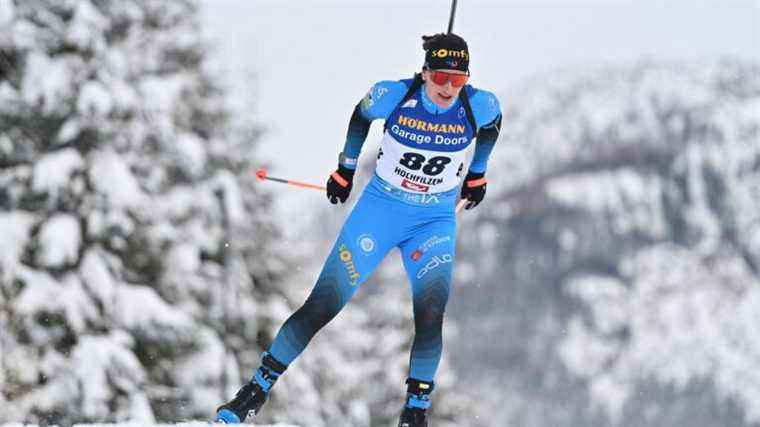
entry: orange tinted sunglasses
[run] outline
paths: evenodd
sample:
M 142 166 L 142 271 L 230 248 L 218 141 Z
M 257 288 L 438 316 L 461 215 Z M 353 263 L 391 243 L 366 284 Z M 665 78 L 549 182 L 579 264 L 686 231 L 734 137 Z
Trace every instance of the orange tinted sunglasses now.
M 440 71 L 430 71 L 430 76 L 433 82 L 438 85 L 444 85 L 450 81 L 453 87 L 461 87 L 465 85 L 469 79 L 469 75 L 465 74 L 457 74 Z

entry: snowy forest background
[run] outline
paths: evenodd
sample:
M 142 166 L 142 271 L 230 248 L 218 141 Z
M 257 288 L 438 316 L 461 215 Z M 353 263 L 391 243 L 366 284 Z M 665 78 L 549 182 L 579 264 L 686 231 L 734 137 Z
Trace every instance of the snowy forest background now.
M 276 217 L 271 189 L 259 185 L 251 172 L 265 161 L 256 153 L 261 127 L 252 117 L 233 111 L 206 64 L 211 47 L 200 33 L 196 1 L 86 0 L 0 0 L 0 423 L 167 422 L 205 419 L 246 380 L 283 320 L 302 303 L 349 207 L 337 210 L 326 202 L 315 223 L 299 224 L 299 241 L 284 238 L 289 223 Z M 446 326 L 446 351 L 432 412 L 435 426 L 760 426 L 760 199 L 760 65 L 731 57 L 689 62 L 636 62 L 626 66 L 539 75 L 499 94 L 505 109 L 504 130 L 489 165 L 489 192 L 484 204 L 461 216 L 456 279 Z M 412 326 L 408 289 L 395 252 L 349 306 L 318 337 L 283 377 L 257 423 L 285 422 L 307 426 L 393 426 L 401 407 Z M 371 172 L 373 155 L 367 148 L 353 200 Z

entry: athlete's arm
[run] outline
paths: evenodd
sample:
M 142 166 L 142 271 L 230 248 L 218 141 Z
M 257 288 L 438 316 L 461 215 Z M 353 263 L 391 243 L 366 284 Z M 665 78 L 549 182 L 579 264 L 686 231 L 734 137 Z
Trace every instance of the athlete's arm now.
M 375 84 L 366 95 L 356 106 L 350 119 L 345 143 L 341 158 L 341 163 L 344 167 L 355 169 L 361 149 L 370 129 L 371 122 L 376 119 L 386 119 L 392 112 L 409 89 L 403 81 L 382 81 Z
M 478 128 L 474 154 L 461 190 L 461 198 L 469 200 L 464 209 L 471 209 L 477 206 L 485 196 L 487 184 L 485 177 L 488 159 L 498 137 L 501 125 L 501 113 L 498 101 L 494 95 L 487 91 L 480 90 L 474 94 L 470 100 L 473 114 Z
M 335 205 L 339 201 L 344 204 L 351 192 L 353 178 L 357 165 L 362 146 L 368 134 L 372 120 L 380 118 L 384 119 L 389 116 L 406 93 L 408 89 L 405 83 L 398 81 L 382 81 L 375 84 L 355 108 L 349 122 L 346 140 L 343 151 L 339 155 L 338 167 L 329 177 L 326 186 L 326 194 L 329 201 Z
M 488 160 L 498 138 L 501 126 L 501 122 L 502 116 L 498 99 L 490 92 L 482 90 L 478 90 L 472 97 L 471 102 L 473 111 L 478 129 L 474 154 L 470 164 L 469 171 L 477 173 L 485 173 Z
M 479 172 L 484 173 L 487 168 L 487 162 L 498 138 L 501 125 L 501 114 L 492 122 L 478 130 L 474 153 L 469 170 L 475 172 Z

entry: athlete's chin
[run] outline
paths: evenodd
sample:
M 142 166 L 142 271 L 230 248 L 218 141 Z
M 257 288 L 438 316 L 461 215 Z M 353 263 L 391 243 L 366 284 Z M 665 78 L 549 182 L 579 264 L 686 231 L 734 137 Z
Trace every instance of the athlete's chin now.
M 436 102 L 439 106 L 446 107 L 450 106 L 454 99 L 454 95 L 447 95 L 439 93 L 438 92 L 436 98 Z

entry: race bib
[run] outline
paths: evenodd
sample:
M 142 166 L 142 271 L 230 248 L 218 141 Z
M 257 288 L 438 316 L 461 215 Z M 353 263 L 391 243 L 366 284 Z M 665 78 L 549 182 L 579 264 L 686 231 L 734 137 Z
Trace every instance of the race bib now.
M 465 159 L 465 150 L 453 151 L 439 151 L 412 147 L 398 143 L 388 130 L 383 136 L 377 163 L 376 172 L 382 179 L 394 186 L 405 191 L 417 193 L 437 193 L 451 190 L 459 185 L 459 178 Z

